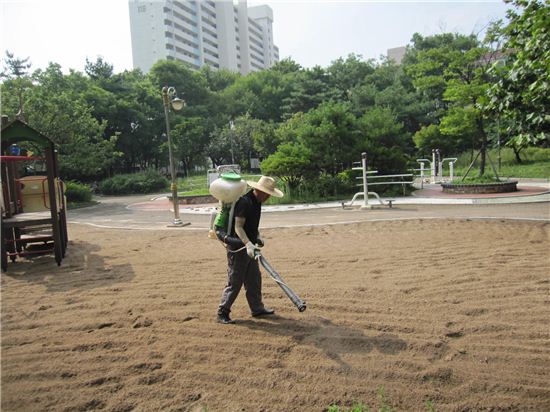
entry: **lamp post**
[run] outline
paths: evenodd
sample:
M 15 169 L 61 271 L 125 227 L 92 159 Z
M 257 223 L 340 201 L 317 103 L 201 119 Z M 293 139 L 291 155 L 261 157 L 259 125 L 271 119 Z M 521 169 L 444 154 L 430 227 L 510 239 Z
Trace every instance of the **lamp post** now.
M 166 132 L 169 151 L 169 160 L 171 175 L 171 188 L 174 213 L 174 217 L 173 224 L 168 226 L 175 227 L 180 227 L 190 224 L 188 223 L 184 224 L 180 218 L 176 179 L 176 171 L 173 156 L 172 145 L 170 133 L 170 125 L 169 118 L 170 106 L 177 111 L 181 110 L 185 104 L 183 100 L 176 97 L 176 88 L 164 86 L 162 89 L 163 102 L 166 126 Z
M 235 126 L 233 120 L 230 120 L 229 124 L 230 128 L 230 144 L 231 160 L 233 165 L 235 164 L 234 155 L 233 145 L 234 135 Z

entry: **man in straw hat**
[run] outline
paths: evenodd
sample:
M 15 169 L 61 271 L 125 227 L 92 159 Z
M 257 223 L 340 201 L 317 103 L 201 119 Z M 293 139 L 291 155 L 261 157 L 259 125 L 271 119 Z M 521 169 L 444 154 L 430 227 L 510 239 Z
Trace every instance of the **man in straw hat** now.
M 276 186 L 274 178 L 262 176 L 258 182 L 246 181 L 253 188 L 236 202 L 234 212 L 234 219 L 232 232 L 229 236 L 237 236 L 246 247 L 234 248 L 228 247 L 228 281 L 223 291 L 217 314 L 218 322 L 226 324 L 235 323 L 229 316 L 232 306 L 244 284 L 246 291 L 246 297 L 253 317 L 274 315 L 274 310 L 266 308 L 262 302 L 261 277 L 258 262 L 255 258 L 257 252 L 264 243 L 260 237 L 258 229 L 261 215 L 261 205 L 272 196 L 280 197 L 284 195 Z

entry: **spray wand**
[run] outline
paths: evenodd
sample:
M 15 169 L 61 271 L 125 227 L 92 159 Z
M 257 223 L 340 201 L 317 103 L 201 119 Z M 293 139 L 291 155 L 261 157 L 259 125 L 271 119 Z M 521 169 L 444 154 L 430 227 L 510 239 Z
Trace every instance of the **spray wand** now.
M 280 286 L 283 291 L 297 308 L 301 312 L 306 311 L 306 303 L 297 296 L 287 284 L 286 284 L 278 273 L 269 263 L 263 256 L 260 251 L 257 251 L 255 257 L 261 264 L 268 273 L 271 278 Z

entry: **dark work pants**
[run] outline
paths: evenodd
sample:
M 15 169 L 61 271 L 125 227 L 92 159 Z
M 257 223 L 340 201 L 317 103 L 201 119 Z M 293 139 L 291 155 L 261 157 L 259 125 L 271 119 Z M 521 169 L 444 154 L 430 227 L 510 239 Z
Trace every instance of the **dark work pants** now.
M 219 311 L 225 311 L 229 313 L 232 305 L 236 299 L 243 285 L 246 290 L 246 297 L 249 306 L 252 313 L 259 312 L 264 309 L 261 292 L 261 275 L 257 260 L 252 259 L 247 255 L 246 250 L 242 250 L 236 253 L 227 252 L 228 268 L 228 275 L 227 284 L 223 291 L 219 307 Z

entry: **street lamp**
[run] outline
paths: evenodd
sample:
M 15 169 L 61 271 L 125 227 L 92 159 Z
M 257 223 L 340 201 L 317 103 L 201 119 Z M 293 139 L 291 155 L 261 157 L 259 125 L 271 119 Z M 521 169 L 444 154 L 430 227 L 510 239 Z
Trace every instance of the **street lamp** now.
M 233 120 L 230 120 L 229 124 L 231 132 L 230 133 L 230 144 L 231 160 L 233 165 L 235 164 L 234 155 L 233 145 L 235 125 Z
M 174 213 L 174 217 L 173 224 L 168 226 L 175 227 L 179 227 L 187 225 L 191 223 L 183 223 L 181 219 L 180 220 L 178 197 L 176 181 L 176 173 L 175 164 L 173 158 L 172 146 L 170 134 L 170 127 L 169 116 L 170 106 L 177 111 L 181 110 L 185 106 L 185 102 L 176 96 L 176 88 L 164 86 L 162 89 L 163 102 L 166 125 L 166 132 L 169 150 L 169 159 L 171 175 L 171 188 Z

